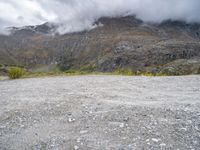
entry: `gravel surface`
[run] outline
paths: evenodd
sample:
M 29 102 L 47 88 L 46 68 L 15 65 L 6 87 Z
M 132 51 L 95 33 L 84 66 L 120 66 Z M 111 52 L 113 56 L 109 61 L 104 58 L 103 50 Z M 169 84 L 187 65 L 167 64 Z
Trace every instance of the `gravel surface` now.
M 200 149 L 200 76 L 166 77 L 136 77 L 114 76 L 77 76 L 73 77 L 53 77 L 43 78 L 0 81 L 0 149 L 23 150 L 27 149 L 40 150 L 46 149 L 51 150 L 109 150 L 176 150 L 196 150 Z

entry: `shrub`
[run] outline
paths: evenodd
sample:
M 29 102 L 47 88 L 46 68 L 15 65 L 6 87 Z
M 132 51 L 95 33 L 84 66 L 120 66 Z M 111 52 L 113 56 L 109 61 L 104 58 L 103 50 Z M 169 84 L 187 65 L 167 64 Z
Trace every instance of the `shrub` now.
M 22 77 L 25 73 L 24 69 L 23 69 L 19 67 L 9 67 L 8 70 L 8 75 L 10 79 L 17 79 Z
M 200 66 L 197 73 L 198 74 L 200 74 Z

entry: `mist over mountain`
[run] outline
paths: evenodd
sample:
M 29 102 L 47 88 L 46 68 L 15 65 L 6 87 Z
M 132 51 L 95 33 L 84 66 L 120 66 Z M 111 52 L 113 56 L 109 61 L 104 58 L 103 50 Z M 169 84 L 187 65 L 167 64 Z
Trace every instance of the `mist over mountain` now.
M 139 72 L 162 73 L 172 75 L 195 74 L 200 73 L 200 8 L 200 0 L 114 0 L 110 1 L 106 0 L 22 0 L 1 0 L 0 3 L 0 36 L 0 66 L 20 65 L 28 69 L 48 68 L 52 66 L 62 71 L 87 69 L 91 71 L 112 72 L 121 69 L 129 69 L 133 72 Z
M 1 0 L 0 3 L 0 33 L 6 33 L 5 28 L 10 27 L 17 27 L 29 25 L 35 25 L 42 24 L 46 22 L 56 23 L 58 27 L 56 31 L 62 34 L 67 33 L 75 32 L 85 30 L 89 30 L 96 27 L 93 23 L 102 17 L 111 17 L 128 16 L 133 15 L 142 20 L 146 22 L 160 23 L 166 20 L 175 20 L 184 21 L 188 23 L 200 23 L 200 0 L 135 0 L 114 0 L 110 1 L 106 0 L 45 0 Z
M 10 28 L 11 34 L 7 36 L 5 35 L 0 35 L 0 64 L 7 65 L 18 65 L 23 66 L 28 69 L 47 70 L 52 67 L 63 71 L 72 70 L 79 70 L 83 68 L 84 70 L 106 72 L 112 72 L 118 69 L 129 69 L 135 72 L 139 72 L 162 73 L 172 75 L 180 75 L 200 73 L 200 24 L 196 23 L 190 24 L 183 21 L 173 21 L 169 20 L 159 24 L 152 24 L 146 23 L 134 16 L 128 16 L 124 17 L 103 17 L 94 22 L 100 26 L 88 31 L 87 30 L 80 32 L 64 34 L 54 34 L 53 37 L 51 33 L 55 31 L 58 26 L 53 25 L 50 23 L 46 23 L 39 25 L 32 26 L 16 27 Z

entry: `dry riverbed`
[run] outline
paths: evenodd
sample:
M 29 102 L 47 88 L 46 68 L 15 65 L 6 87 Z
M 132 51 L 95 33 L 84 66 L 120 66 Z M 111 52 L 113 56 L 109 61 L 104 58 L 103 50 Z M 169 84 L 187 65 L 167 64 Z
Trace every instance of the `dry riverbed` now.
M 0 81 L 0 149 L 4 150 L 23 150 L 27 149 L 40 150 L 47 149 L 54 150 L 90 150 L 88 149 L 97 150 L 157 150 L 164 149 L 196 150 L 200 149 L 200 76 L 164 77 L 136 77 L 114 76 L 77 76 L 72 77 L 59 77 L 11 80 Z

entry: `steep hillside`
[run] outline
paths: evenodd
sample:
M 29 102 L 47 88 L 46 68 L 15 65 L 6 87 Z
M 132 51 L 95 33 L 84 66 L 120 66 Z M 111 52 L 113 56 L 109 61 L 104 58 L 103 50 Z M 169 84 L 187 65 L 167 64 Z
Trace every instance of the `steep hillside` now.
M 98 27 L 90 31 L 85 31 L 80 33 L 76 33 L 61 35 L 52 35 L 51 33 L 56 30 L 56 26 L 47 23 L 39 26 L 33 27 L 33 26 L 21 28 L 11 28 L 12 34 L 9 36 L 0 36 L 0 56 L 5 59 L 0 62 L 1 63 L 18 63 L 30 68 L 39 65 L 57 65 L 63 70 L 75 68 L 76 69 L 81 68 L 86 66 L 94 68 L 99 71 L 112 71 L 120 68 L 127 69 L 131 69 L 136 72 L 138 71 L 159 72 L 169 72 L 173 74 L 177 74 L 197 73 L 200 67 L 200 24 L 189 24 L 177 21 L 167 21 L 159 25 L 145 23 L 131 16 L 126 17 L 112 18 L 101 18 L 94 23 L 98 25 Z

